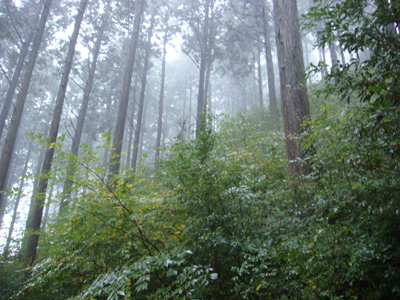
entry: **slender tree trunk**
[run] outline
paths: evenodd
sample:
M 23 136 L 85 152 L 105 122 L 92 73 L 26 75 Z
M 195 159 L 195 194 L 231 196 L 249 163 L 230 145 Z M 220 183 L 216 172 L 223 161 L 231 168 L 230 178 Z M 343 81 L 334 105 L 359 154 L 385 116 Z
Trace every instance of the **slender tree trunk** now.
M 303 122 L 310 118 L 310 113 L 305 81 L 303 76 L 305 72 L 299 23 L 298 20 L 298 12 L 296 0 L 273 0 L 276 32 L 276 40 L 278 52 L 278 57 L 281 89 L 282 109 L 286 141 L 286 152 L 289 164 L 289 172 L 294 175 L 306 175 L 310 173 L 310 166 L 308 162 L 310 151 L 306 149 L 302 149 L 302 141 L 304 137 L 300 136 L 308 129 L 303 127 Z
M 129 168 L 131 163 L 132 146 L 133 138 L 135 130 L 134 125 L 135 112 L 136 108 L 136 104 L 137 98 L 136 100 L 137 82 L 137 77 L 136 75 L 135 84 L 133 90 L 133 99 L 132 103 L 130 120 L 129 125 L 129 133 L 127 157 L 126 168 Z
M 303 38 L 305 49 L 305 53 L 306 63 L 305 61 L 306 65 L 305 68 L 309 67 L 310 63 L 309 56 L 308 43 L 307 38 L 308 37 L 304 36 L 304 40 Z M 307 83 L 310 85 L 312 84 L 310 75 L 308 78 L 309 82 Z
M 319 60 L 319 62 L 323 62 L 324 64 L 320 70 L 321 74 L 321 80 L 325 80 L 324 79 L 326 75 L 325 62 L 325 58 L 324 60 L 325 55 L 322 53 L 324 53 L 324 49 L 322 48 L 318 48 Z
M 321 51 L 322 56 L 322 60 L 324 64 L 324 66 L 323 66 L 325 77 L 328 72 L 327 70 L 327 66 L 326 55 L 325 48 L 322 48 Z
M 126 119 L 131 84 L 137 46 L 139 38 L 141 21 L 145 4 L 145 0 L 138 0 L 136 3 L 134 24 L 131 39 L 128 58 L 124 72 L 123 83 L 117 119 L 113 139 L 113 146 L 114 150 L 110 161 L 109 172 L 109 181 L 111 181 L 112 177 L 119 173 L 121 156 L 121 152 Z
M 52 0 L 45 0 L 44 6 L 35 35 L 30 53 L 24 76 L 21 83 L 21 87 L 18 96 L 13 112 L 6 138 L 3 148 L 0 160 L 0 207 L 5 207 L 3 193 L 12 155 L 14 148 L 22 114 L 35 63 L 39 50 L 46 22 L 49 15 Z M 5 211 L 1 210 L 0 209 L 0 220 Z
M 331 58 L 332 68 L 332 70 L 335 70 L 337 67 L 338 62 L 339 64 L 338 57 L 336 51 L 336 46 L 334 41 L 333 41 L 329 43 L 329 50 Z
M 342 47 L 342 46 L 339 45 L 340 49 L 341 62 L 343 66 L 347 63 L 346 62 L 344 51 Z
M 98 35 L 94 45 L 93 54 L 93 59 L 90 66 L 89 71 L 89 75 L 85 85 L 83 99 L 79 112 L 78 117 L 71 148 L 71 153 L 74 157 L 78 157 L 79 147 L 83 131 L 86 114 L 89 102 L 96 70 L 98 58 L 100 51 L 105 29 L 108 23 L 109 16 L 111 12 L 111 0 L 108 0 L 104 15 L 103 14 L 101 26 L 98 31 Z M 63 196 L 62 200 L 60 204 L 60 213 L 69 203 L 70 199 L 72 190 L 73 182 L 73 177 L 75 173 L 75 161 L 70 161 L 67 167 L 67 178 L 64 183 L 63 192 Z
M 259 49 L 256 57 L 257 67 L 257 81 L 258 87 L 259 101 L 258 105 L 261 109 L 263 106 L 263 86 L 262 75 L 261 58 L 261 54 Z
M 41 176 L 37 190 L 33 196 L 36 198 L 33 212 L 31 225 L 29 229 L 32 230 L 28 238 L 27 249 L 25 256 L 24 263 L 25 266 L 33 264 L 36 256 L 39 235 L 37 231 L 40 229 L 43 213 L 43 209 L 48 182 L 48 175 L 51 169 L 57 137 L 67 87 L 68 83 L 69 75 L 71 69 L 77 41 L 83 16 L 88 2 L 88 0 L 81 0 L 78 10 L 78 13 L 75 20 L 74 29 L 71 37 L 67 55 L 63 70 L 59 88 L 57 95 L 56 102 L 50 127 L 48 148 L 46 150 L 41 171 Z
M 18 193 L 15 203 L 12 218 L 10 225 L 8 234 L 5 247 L 4 248 L 3 256 L 5 260 L 9 254 L 9 248 L 12 240 L 12 236 L 14 228 L 15 223 L 17 216 L 19 205 L 21 198 L 25 180 L 25 177 L 24 177 L 27 172 L 30 158 L 33 147 L 33 140 L 31 140 L 28 147 L 28 150 L 24 166 L 22 173 L 22 178 L 21 176 L 20 183 Z
M 190 141 L 191 137 L 192 121 L 192 105 L 193 91 L 191 83 L 190 82 L 189 99 L 189 111 L 188 128 L 188 138 Z
M 8 199 L 8 195 L 6 194 L 5 193 L 3 204 L 5 206 L 0 207 L 0 210 L 4 212 L 3 214 L 0 214 L 0 229 L 3 222 L 4 217 L 7 206 L 5 205 L 8 203 L 6 203 Z M 7 190 L 12 187 L 12 186 L 14 182 L 14 173 L 10 173 L 8 177 L 7 175 L 5 189 L 3 190 Z
M 153 13 L 151 20 L 150 26 L 148 30 L 148 37 L 146 45 L 145 54 L 144 64 L 141 82 L 141 90 L 139 98 L 139 103 L 138 108 L 137 119 L 135 135 L 133 148 L 132 165 L 133 172 L 136 172 L 137 163 L 138 159 L 139 146 L 142 124 L 144 104 L 145 92 L 146 94 L 147 75 L 149 67 L 149 62 L 151 51 L 151 38 L 153 33 L 153 29 L 155 20 L 155 14 Z
M 43 1 L 39 1 L 36 8 L 35 13 L 31 21 L 31 27 L 22 46 L 17 62 L 14 72 L 11 79 L 10 85 L 8 89 L 0 115 L 0 139 L 1 139 L 5 124 L 12 101 L 19 79 L 26 56 L 33 37 L 34 35 L 36 26 L 39 19 L 40 15 L 43 5 Z
M 160 155 L 161 139 L 162 130 L 163 112 L 164 95 L 165 85 L 165 80 L 166 58 L 166 49 L 168 34 L 168 27 L 165 31 L 164 35 L 163 50 L 162 62 L 161 79 L 160 95 L 159 100 L 159 108 L 158 112 L 157 131 L 156 146 L 155 161 L 155 165 L 157 168 L 158 164 Z
M 263 27 L 264 39 L 264 43 L 266 59 L 267 71 L 268 87 L 269 101 L 270 109 L 273 119 L 277 121 L 279 113 L 277 103 L 275 78 L 272 55 L 272 47 L 270 33 L 270 27 L 267 15 L 268 13 L 266 5 L 265 0 L 260 0 L 262 5 L 261 4 L 262 14 Z
M 144 149 L 144 137 L 147 130 L 146 126 L 147 114 L 148 103 L 146 102 L 144 105 L 143 116 L 142 123 L 142 127 L 140 136 L 139 149 L 138 154 L 139 162 L 143 161 L 142 160 Z
M 46 206 L 46 208 L 43 220 L 43 227 L 42 225 L 43 230 L 45 229 L 48 221 L 49 215 L 49 213 L 51 202 L 54 189 L 54 183 L 51 187 L 47 198 L 48 198 Z
M 209 14 L 210 2 L 214 0 L 206 0 L 205 5 L 205 19 L 203 27 L 200 49 L 201 47 L 200 54 L 200 63 L 199 76 L 198 97 L 197 106 L 196 129 L 196 138 L 198 139 L 201 133 L 204 129 L 205 105 L 205 78 L 207 66 L 208 59 L 207 54 L 208 54 L 209 22 Z
M 210 80 L 211 76 L 212 65 L 213 59 L 213 51 L 215 35 L 214 16 L 214 1 L 210 1 L 211 14 L 209 20 L 209 31 L 206 50 L 207 51 L 206 58 L 206 71 L 204 87 L 204 92 L 205 104 L 204 110 L 207 111 L 207 106 L 208 108 L 208 112 L 211 112 L 211 87 L 210 89 L 211 84 Z
M 109 124 L 111 120 L 111 109 L 113 92 L 111 89 L 107 99 L 105 118 L 107 122 L 107 126 L 108 130 L 106 130 L 107 135 L 108 137 L 108 133 L 112 131 L 111 130 Z M 107 146 L 104 150 L 104 167 L 106 167 L 108 162 L 108 156 L 110 152 L 110 148 L 112 148 L 112 145 L 109 145 L 109 141 L 107 137 Z

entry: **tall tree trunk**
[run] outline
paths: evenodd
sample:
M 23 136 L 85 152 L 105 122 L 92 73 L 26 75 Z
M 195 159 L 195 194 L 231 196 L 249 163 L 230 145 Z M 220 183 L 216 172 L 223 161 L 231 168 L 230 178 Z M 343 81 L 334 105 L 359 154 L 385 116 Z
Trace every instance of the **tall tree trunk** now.
M 205 119 L 205 81 L 208 58 L 207 56 L 208 52 L 209 26 L 209 16 L 210 2 L 214 0 L 206 0 L 205 5 L 205 18 L 202 33 L 200 49 L 200 62 L 199 75 L 198 98 L 197 105 L 196 128 L 196 138 L 198 139 L 202 131 L 204 131 L 205 122 L 204 117 Z
M 126 168 L 129 168 L 131 163 L 132 146 L 133 138 L 135 130 L 134 125 L 134 121 L 136 106 L 137 98 L 136 100 L 137 82 L 137 75 L 135 79 L 135 84 L 133 90 L 133 98 L 132 96 L 133 101 L 132 102 L 131 113 L 129 121 L 129 136 L 128 140 Z
M 8 199 L 8 195 L 6 194 L 5 194 L 3 204 L 5 206 L 0 207 L 0 210 L 4 212 L 3 214 L 0 214 L 0 229 L 3 222 L 4 217 L 7 206 L 5 205 L 8 203 L 6 203 Z M 3 190 L 7 190 L 12 186 L 14 182 L 14 178 L 15 174 L 10 172 L 9 176 L 7 176 L 6 181 L 5 189 Z
M 341 45 L 339 45 L 340 50 L 341 62 L 343 66 L 347 63 L 346 62 L 344 51 Z
M 160 155 L 161 139 L 162 130 L 163 112 L 164 95 L 165 85 L 165 80 L 166 58 L 166 49 L 168 34 L 168 26 L 165 30 L 164 36 L 163 47 L 162 65 L 161 76 L 161 83 L 159 101 L 158 119 L 157 124 L 157 133 L 156 144 L 155 163 L 156 168 L 158 165 Z
M 258 105 L 261 109 L 263 106 L 263 88 L 262 75 L 261 58 L 261 54 L 259 49 L 256 57 L 257 67 L 257 83 L 258 87 L 259 101 Z
M 42 225 L 43 230 L 45 229 L 49 218 L 49 214 L 51 202 L 54 189 L 54 184 L 52 184 L 47 198 L 48 198 L 46 206 L 45 214 L 44 215 Z
M 192 107 L 193 89 L 191 84 L 190 82 L 189 99 L 189 111 L 188 128 L 188 138 L 190 141 L 191 137 L 192 121 Z
M 94 45 L 93 53 L 93 57 L 89 71 L 89 75 L 85 85 L 82 104 L 81 105 L 78 116 L 77 123 L 74 134 L 71 147 L 71 153 L 74 157 L 78 156 L 79 147 L 83 131 L 86 114 L 89 102 L 93 84 L 98 58 L 100 51 L 105 29 L 108 24 L 109 16 L 111 12 L 111 0 L 108 0 L 106 9 L 102 17 L 102 21 L 101 26 L 98 31 L 98 35 Z M 66 169 L 67 173 L 67 178 L 64 183 L 62 200 L 60 204 L 60 213 L 69 203 L 70 199 L 72 190 L 73 182 L 73 177 L 75 173 L 75 165 L 76 165 L 74 161 L 70 161 Z
M 41 166 L 42 166 L 45 153 L 45 149 L 43 147 L 40 151 L 39 156 L 37 162 L 35 173 L 35 178 L 33 186 L 33 195 L 37 189 L 40 179 L 41 170 Z M 30 202 L 29 210 L 26 222 L 26 228 L 25 226 L 26 231 L 30 227 L 30 223 L 32 219 L 33 212 L 35 204 L 35 199 L 37 198 L 32 195 Z M 47 136 L 49 128 L 47 124 L 43 132 L 43 136 Z M 25 247 L 24 241 L 27 241 L 27 237 L 26 235 L 22 242 L 21 249 L 24 249 Z
M 10 85 L 8 89 L 0 115 L 0 139 L 1 139 L 5 124 L 12 101 L 19 79 L 25 59 L 33 37 L 34 35 L 36 26 L 39 19 L 41 10 L 43 6 L 43 2 L 39 1 L 36 8 L 35 13 L 31 21 L 31 27 L 22 46 L 17 62 L 14 72 L 11 79 Z
M 211 74 L 213 58 L 213 51 L 215 35 L 214 16 L 214 1 L 211 1 L 210 4 L 211 14 L 209 20 L 209 30 L 206 51 L 207 51 L 206 58 L 206 71 L 204 87 L 204 92 L 205 104 L 204 110 L 210 112 L 211 114 L 211 87 L 210 89 L 211 84 L 210 80 L 211 78 Z
M 278 120 L 277 119 L 279 113 L 278 111 L 277 100 L 275 82 L 275 77 L 273 64 L 272 53 L 272 47 L 270 33 L 270 27 L 267 15 L 268 13 L 266 5 L 265 0 L 261 0 L 262 18 L 263 24 L 264 42 L 267 70 L 268 88 L 270 111 L 274 120 Z
M 49 133 L 49 139 L 48 146 L 46 150 L 41 171 L 41 176 L 37 190 L 33 196 L 36 198 L 30 228 L 31 232 L 28 238 L 27 249 L 24 260 L 24 264 L 25 266 L 33 264 L 36 257 L 37 247 L 39 236 L 38 230 L 40 229 L 43 213 L 43 209 L 48 182 L 48 175 L 51 169 L 58 132 L 68 81 L 70 72 L 72 65 L 76 45 L 83 17 L 88 1 L 89 0 L 81 0 L 78 10 L 78 13 L 75 20 L 74 29 L 71 37 L 67 55 L 65 62 L 59 87 Z
M 338 57 L 336 51 L 336 46 L 334 41 L 330 41 L 328 47 L 329 45 L 329 50 L 331 58 L 332 68 L 332 70 L 335 70 L 337 67 L 338 62 L 339 64 Z
M 309 67 L 310 63 L 309 56 L 308 43 L 307 36 L 304 36 L 303 43 L 304 41 L 305 51 L 305 56 L 306 60 L 305 64 L 306 62 L 305 68 Z M 309 80 L 308 83 L 310 85 L 312 84 L 311 80 L 311 76 L 309 76 L 308 79 Z
M 139 103 L 138 108 L 137 119 L 135 135 L 133 148 L 132 165 L 133 172 L 136 172 L 137 163 L 138 159 L 139 146 L 142 124 L 143 115 L 145 92 L 146 94 L 147 75 L 149 67 L 149 62 L 151 51 L 151 38 L 152 38 L 155 19 L 155 13 L 153 13 L 148 31 L 147 41 L 146 43 L 144 64 L 141 81 L 141 90 L 139 98 Z
M 305 81 L 303 76 L 305 72 L 299 23 L 298 20 L 298 10 L 296 0 L 273 0 L 276 32 L 276 39 L 278 54 L 283 119 L 284 123 L 286 152 L 289 164 L 289 172 L 294 175 L 306 175 L 310 173 L 310 166 L 308 162 L 310 152 L 306 149 L 302 149 L 302 135 L 307 128 L 303 128 L 303 122 L 310 118 L 310 113 Z
M 45 0 L 44 6 L 35 35 L 29 57 L 24 76 L 22 80 L 20 89 L 17 100 L 15 104 L 6 139 L 3 148 L 0 160 L 0 207 L 5 207 L 3 191 L 4 191 L 6 178 L 8 173 L 13 151 L 15 144 L 22 114 L 35 63 L 39 50 L 47 19 L 49 15 L 52 0 Z M 0 220 L 5 211 L 1 210 L 0 209 Z
M 324 79 L 326 75 L 325 62 L 325 58 L 324 60 L 325 55 L 322 53 L 324 53 L 324 49 L 319 47 L 318 48 L 319 60 L 320 64 L 322 62 L 325 64 L 321 67 L 320 71 L 321 75 L 321 80 L 325 80 Z
M 144 137 L 147 130 L 146 126 L 147 114 L 148 103 L 146 102 L 144 105 L 143 113 L 142 126 L 140 136 L 139 149 L 138 154 L 138 158 L 139 162 L 141 162 L 143 157 L 144 147 Z
M 128 58 L 124 72 L 123 83 L 117 118 L 113 139 L 113 152 L 110 160 L 109 173 L 109 181 L 111 181 L 112 177 L 119 173 L 123 138 L 125 127 L 128 104 L 134 64 L 137 46 L 139 38 L 141 21 L 145 4 L 145 0 L 138 0 L 136 3 L 134 24 L 131 39 Z
M 15 203 L 12 218 L 10 225 L 8 234 L 5 247 L 4 248 L 3 256 L 5 260 L 9 254 L 9 249 L 11 242 L 15 223 L 17 216 L 19 205 L 21 199 L 25 178 L 24 176 L 26 175 L 31 154 L 33 147 L 33 140 L 31 140 L 28 147 L 28 150 L 24 166 L 22 173 L 22 178 L 21 176 L 20 183 L 18 193 Z

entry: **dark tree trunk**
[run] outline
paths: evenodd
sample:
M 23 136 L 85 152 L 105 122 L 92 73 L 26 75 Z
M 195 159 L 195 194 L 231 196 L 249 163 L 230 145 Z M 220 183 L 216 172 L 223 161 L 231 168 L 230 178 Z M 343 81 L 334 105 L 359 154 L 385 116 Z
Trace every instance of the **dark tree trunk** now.
M 9 169 L 13 151 L 15 144 L 22 114 L 30 83 L 34 67 L 39 50 L 47 19 L 49 15 L 52 0 L 45 0 L 44 6 L 35 35 L 29 57 L 24 76 L 22 80 L 20 89 L 17 100 L 15 104 L 6 139 L 4 144 L 0 161 L 0 207 L 5 207 L 3 195 L 3 191 L 5 187 L 5 183 Z M 0 209 L 0 220 L 5 211 L 1 210 Z
M 39 19 L 41 10 L 43 6 L 43 2 L 39 1 L 36 8 L 34 16 L 33 16 L 31 24 L 32 24 L 28 34 L 22 46 L 15 69 L 11 79 L 10 85 L 8 89 L 0 115 L 0 139 L 1 139 L 5 124 L 12 101 L 19 79 L 26 56 L 33 37 L 34 35 L 36 26 Z
M 109 169 L 109 181 L 111 181 L 112 177 L 119 173 L 121 156 L 122 145 L 125 127 L 129 97 L 130 90 L 137 46 L 139 38 L 141 22 L 145 4 L 145 0 L 138 0 L 136 3 L 134 25 L 132 33 L 127 62 L 124 72 L 123 83 L 116 124 L 113 139 L 113 148 L 115 149 L 112 153 Z
M 278 110 L 276 92 L 275 81 L 275 77 L 273 64 L 272 53 L 272 47 L 270 33 L 270 27 L 267 15 L 268 13 L 266 5 L 265 0 L 261 0 L 262 6 L 261 4 L 262 12 L 263 29 L 264 37 L 264 43 L 266 59 L 267 70 L 268 90 L 270 110 L 274 120 L 278 120 L 277 119 L 279 113 Z
M 132 162 L 132 166 L 133 172 L 136 172 L 137 163 L 138 159 L 139 146 L 142 124 L 144 104 L 145 94 L 146 93 L 147 75 L 149 67 L 149 61 L 151 53 L 151 38 L 153 34 L 153 30 L 155 19 L 155 14 L 153 13 L 150 26 L 148 30 L 148 37 L 146 44 L 144 64 L 142 76 L 141 81 L 141 89 L 139 99 L 136 128 L 133 149 Z
M 29 229 L 32 230 L 28 238 L 26 255 L 25 253 L 24 265 L 31 265 L 35 261 L 39 236 L 37 231 L 40 229 L 43 213 L 43 209 L 48 182 L 48 175 L 51 169 L 55 145 L 57 138 L 60 121 L 70 72 L 75 51 L 75 48 L 79 33 L 81 24 L 88 0 L 82 0 L 79 5 L 78 12 L 75 20 L 74 29 L 71 37 L 67 55 L 65 62 L 57 95 L 56 102 L 50 127 L 48 147 L 46 148 L 43 164 L 41 170 L 41 176 L 37 190 L 34 194 L 35 200 L 35 204 L 33 212 L 31 225 Z
M 35 178 L 33 186 L 33 194 L 36 191 L 39 183 L 41 171 L 41 166 L 42 166 L 45 153 L 45 149 L 43 147 L 40 151 L 36 167 L 35 174 Z M 35 204 L 35 199 L 37 198 L 33 196 L 35 195 L 32 195 L 30 203 L 29 210 L 26 222 L 26 228 L 25 226 L 26 231 L 30 227 L 30 223 L 32 219 L 33 212 Z M 43 136 L 47 136 L 49 129 L 47 124 L 43 132 Z M 25 236 L 24 240 L 23 238 L 23 243 L 27 240 L 27 236 Z M 21 248 L 24 249 L 25 244 L 22 244 Z
M 79 112 L 76 126 L 72 142 L 71 153 L 74 157 L 78 156 L 79 147 L 83 131 L 86 114 L 89 102 L 93 84 L 98 58 L 100 51 L 105 29 L 108 23 L 109 16 L 111 12 L 111 0 L 108 0 L 106 9 L 104 14 L 102 18 L 102 22 L 101 26 L 98 31 L 97 39 L 94 45 L 93 54 L 93 59 L 90 66 L 89 71 L 89 75 L 85 85 L 83 99 Z M 60 204 L 60 212 L 69 204 L 71 193 L 72 192 L 73 178 L 75 171 L 75 161 L 70 161 L 67 167 L 67 178 L 64 183 L 63 192 L 63 196 L 62 200 Z
M 282 111 L 286 141 L 286 152 L 289 164 L 289 172 L 294 175 L 306 175 L 310 173 L 310 166 L 308 162 L 310 152 L 306 149 L 302 149 L 302 141 L 304 138 L 302 135 L 307 128 L 303 127 L 303 122 L 310 118 L 310 113 L 305 81 L 303 76 L 305 72 L 299 24 L 298 19 L 298 12 L 296 0 L 273 0 L 276 32 L 276 41 L 277 45 L 281 91 Z
M 155 161 L 155 165 L 157 168 L 158 164 L 160 155 L 161 139 L 162 130 L 163 112 L 164 94 L 165 84 L 165 80 L 166 58 L 166 48 L 168 35 L 167 31 L 168 29 L 167 28 L 164 34 L 162 63 L 161 78 L 160 96 L 159 99 L 159 108 L 158 112 L 157 131 L 156 146 Z

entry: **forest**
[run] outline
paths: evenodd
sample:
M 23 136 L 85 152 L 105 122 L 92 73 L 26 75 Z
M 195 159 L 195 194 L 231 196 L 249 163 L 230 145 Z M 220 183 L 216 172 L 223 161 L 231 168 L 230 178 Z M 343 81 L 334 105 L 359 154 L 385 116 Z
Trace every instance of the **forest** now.
M 2 0 L 0 7 L 0 299 L 377 299 L 400 299 L 400 0 L 6 0 Z

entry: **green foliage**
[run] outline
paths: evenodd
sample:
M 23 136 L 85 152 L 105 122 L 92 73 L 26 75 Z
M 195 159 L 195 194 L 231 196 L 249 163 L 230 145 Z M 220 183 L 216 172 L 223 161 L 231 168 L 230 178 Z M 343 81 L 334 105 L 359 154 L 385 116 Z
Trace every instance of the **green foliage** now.
M 383 23 L 383 2 L 377 1 L 378 9 L 361 18 L 358 14 L 365 2 L 354 1 L 354 7 L 348 7 L 348 1 L 312 10 L 310 16 L 316 21 L 324 20 L 327 26 L 320 34 L 320 43 L 326 43 L 334 34 L 349 51 L 359 50 L 362 45 L 374 50 L 369 61 L 354 60 L 335 70 L 310 92 L 313 118 L 308 125 L 311 129 L 305 146 L 314 146 L 316 151 L 312 158 L 313 172 L 300 180 L 288 176 L 284 147 L 284 133 L 273 130 L 274 126 L 263 111 L 252 111 L 219 121 L 217 131 L 206 130 L 195 142 L 176 139 L 156 171 L 148 170 L 134 174 L 124 169 L 111 186 L 105 181 L 107 168 L 89 147 L 83 147 L 79 158 L 58 152 L 58 165 L 73 161 L 75 170 L 72 196 L 68 210 L 53 220 L 41 234 L 38 263 L 32 268 L 20 273 L 21 266 L 3 261 L 0 271 L 1 289 L 21 299 L 400 299 L 400 179 L 400 141 L 397 85 L 393 84 L 399 77 L 398 62 L 389 46 L 387 56 L 375 48 L 374 43 L 389 41 L 398 42 L 398 35 L 380 41 L 377 29 L 382 33 L 392 20 L 389 12 L 387 23 Z M 58 171 L 54 177 L 63 182 L 67 173 Z M 353 28 L 356 24 L 366 36 L 363 40 Z M 345 17 L 340 25 L 335 18 L 339 16 Z

